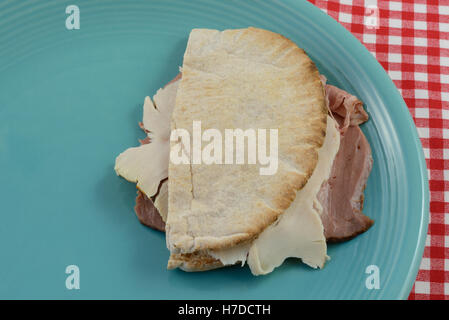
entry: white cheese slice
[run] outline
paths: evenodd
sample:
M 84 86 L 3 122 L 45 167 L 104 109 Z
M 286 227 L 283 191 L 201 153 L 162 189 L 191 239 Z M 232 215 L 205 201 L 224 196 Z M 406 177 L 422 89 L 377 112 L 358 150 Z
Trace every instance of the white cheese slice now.
M 269 273 L 282 264 L 285 259 L 289 257 L 300 258 L 305 263 L 314 268 L 322 268 L 327 258 L 327 247 L 319 210 L 314 204 L 317 195 L 323 182 L 329 178 L 333 162 L 340 145 L 340 134 L 337 129 L 335 121 L 328 115 L 326 136 L 325 141 L 319 151 L 318 163 L 311 177 L 305 187 L 297 193 L 295 200 L 278 220 L 262 232 L 256 240 L 249 246 L 233 248 L 209 253 L 226 265 L 246 260 L 246 254 L 248 264 L 253 274 L 258 275 Z
M 128 149 L 122 153 L 116 158 L 115 169 L 116 173 L 131 182 L 137 183 L 137 188 L 147 195 L 147 197 L 151 197 L 157 192 L 160 181 L 166 178 L 168 173 L 166 166 L 169 160 L 169 148 L 166 143 L 155 140 L 148 144 L 145 144 L 138 147 L 133 147 Z
M 166 141 L 169 145 L 170 132 L 171 134 L 170 122 L 171 116 L 175 105 L 176 95 L 179 86 L 179 82 L 178 80 L 168 84 L 163 88 L 159 89 L 153 97 L 154 105 L 151 103 L 151 99 L 147 96 L 145 99 L 143 117 L 143 121 L 142 121 L 144 128 L 150 131 L 150 137 L 153 138 L 157 137 Z
M 115 167 L 116 173 L 131 182 L 137 183 L 137 187 L 148 197 L 152 197 L 157 192 L 160 182 L 164 179 L 168 177 L 168 169 L 170 145 L 169 143 L 170 133 L 170 118 L 175 104 L 176 92 L 180 82 L 176 81 L 169 84 L 162 89 L 159 89 L 153 98 L 154 104 L 150 98 L 146 96 L 143 108 L 143 125 L 145 129 L 149 131 L 148 136 L 152 142 L 140 146 L 127 149 L 116 158 Z

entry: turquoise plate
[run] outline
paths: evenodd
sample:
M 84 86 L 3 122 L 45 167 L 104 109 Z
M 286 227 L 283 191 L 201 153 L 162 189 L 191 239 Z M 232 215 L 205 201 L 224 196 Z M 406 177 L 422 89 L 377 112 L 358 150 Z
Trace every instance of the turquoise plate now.
M 424 157 L 413 121 L 397 89 L 382 68 L 360 42 L 334 20 L 306 1 L 76 1 L 0 1 L 0 188 L 0 298 L 65 299 L 176 299 L 405 299 L 411 290 L 423 252 L 429 216 L 429 195 Z M 204 273 L 188 273 L 165 270 L 168 255 L 163 234 L 142 226 L 134 215 L 135 186 L 116 176 L 113 169 L 115 156 L 144 136 L 136 123 L 141 119 L 143 98 L 151 94 L 177 74 L 190 30 L 194 28 L 237 28 L 255 26 L 281 33 L 306 50 L 329 81 L 355 94 L 365 102 L 371 120 L 362 126 L 373 150 L 374 166 L 367 185 L 365 213 L 377 221 L 370 230 L 349 242 L 330 246 L 329 254 L 332 258 L 322 271 L 317 271 L 291 260 L 268 276 L 253 277 L 248 268 L 233 267 Z M 66 6 L 76 4 L 80 10 L 80 29 L 68 30 L 66 26 Z M 70 265 L 78 265 L 80 273 L 80 289 L 67 290 L 65 268 Z M 367 266 L 377 265 L 380 277 L 379 289 L 367 289 Z

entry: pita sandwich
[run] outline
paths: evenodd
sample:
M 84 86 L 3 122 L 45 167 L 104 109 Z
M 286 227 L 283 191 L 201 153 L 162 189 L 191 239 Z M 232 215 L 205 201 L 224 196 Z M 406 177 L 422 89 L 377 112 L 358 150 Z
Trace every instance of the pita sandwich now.
M 181 70 L 182 74 L 156 93 L 152 100 L 146 97 L 142 127 L 149 136 L 137 147 L 128 149 L 117 157 L 115 170 L 119 175 L 137 184 L 139 191 L 136 212 L 143 223 L 159 230 L 165 228 L 167 246 L 171 253 L 168 263 L 168 269 L 180 268 L 186 271 L 204 271 L 230 265 L 247 263 L 254 275 L 267 274 L 283 263 L 286 258 L 295 257 L 314 268 L 322 268 L 328 258 L 323 221 L 334 222 L 331 211 L 321 205 L 318 197 L 323 197 L 323 185 L 330 190 L 329 181 L 334 169 L 342 138 L 339 122 L 330 111 L 327 88 L 315 65 L 305 52 L 287 38 L 267 30 L 249 28 L 223 31 L 205 29 L 193 29 L 190 34 Z M 202 130 L 214 129 L 224 133 L 228 129 L 277 129 L 277 169 L 274 174 L 262 175 L 258 164 L 225 163 L 224 156 L 221 163 L 196 163 L 193 152 L 180 140 L 170 140 L 170 131 L 181 129 L 194 136 L 193 121 L 200 121 Z M 183 150 L 190 160 L 187 164 L 169 162 L 169 154 L 175 150 Z M 232 154 L 236 153 L 235 145 Z

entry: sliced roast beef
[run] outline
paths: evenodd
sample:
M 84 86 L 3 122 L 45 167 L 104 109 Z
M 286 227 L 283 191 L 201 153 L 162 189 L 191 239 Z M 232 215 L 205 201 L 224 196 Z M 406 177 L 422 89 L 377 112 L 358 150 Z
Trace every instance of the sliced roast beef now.
M 154 205 L 152 200 L 149 198 L 142 192 L 138 189 L 138 194 L 136 198 L 136 204 L 134 208 L 137 216 L 140 222 L 145 225 L 154 229 L 165 232 L 165 224 L 162 218 L 157 209 Z
M 340 126 L 340 130 L 343 134 L 348 127 L 362 124 L 368 120 L 368 115 L 363 107 L 363 102 L 356 97 L 341 89 L 332 85 L 326 84 L 327 79 L 324 75 L 320 75 L 321 80 L 325 89 L 326 98 L 331 115 L 336 119 Z
M 356 97 L 350 94 L 343 90 L 331 85 L 326 85 L 326 95 L 329 103 L 329 107 L 335 118 L 340 124 L 340 129 L 343 133 L 349 126 L 356 126 L 365 122 L 368 120 L 368 115 L 365 111 L 363 107 L 363 102 Z
M 323 210 L 321 216 L 327 241 L 334 242 L 347 240 L 367 230 L 374 222 L 362 213 L 364 196 L 363 192 L 370 172 L 372 167 L 372 160 L 370 147 L 364 135 L 358 126 L 349 126 L 341 137 L 340 147 L 333 164 L 330 177 L 322 186 L 317 196 L 318 200 L 321 204 Z
M 329 180 L 323 184 L 317 196 L 322 208 L 321 216 L 327 241 L 336 242 L 350 239 L 370 228 L 374 222 L 362 213 L 365 186 L 372 167 L 372 158 L 370 145 L 358 125 L 368 120 L 368 115 L 363 108 L 363 103 L 356 97 L 334 86 L 326 84 L 324 75 L 322 78 L 330 111 L 340 126 L 341 137 L 340 148 L 334 160 Z

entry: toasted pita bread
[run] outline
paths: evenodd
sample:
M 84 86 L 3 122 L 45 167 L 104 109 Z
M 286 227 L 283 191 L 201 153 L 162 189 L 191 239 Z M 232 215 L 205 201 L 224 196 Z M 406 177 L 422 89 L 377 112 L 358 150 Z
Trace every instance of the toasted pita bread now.
M 259 175 L 259 165 L 241 165 L 169 164 L 167 235 L 167 244 L 172 254 L 172 263 L 176 254 L 200 253 L 209 250 L 228 248 L 253 239 L 276 220 L 290 205 L 299 190 L 306 184 L 316 165 L 318 156 L 317 152 L 323 143 L 326 128 L 327 110 L 322 86 L 317 68 L 302 49 L 285 37 L 265 30 L 250 28 L 224 31 L 201 29 L 192 29 L 184 57 L 181 79 L 171 120 L 171 129 L 180 128 L 188 130 L 192 136 L 192 121 L 201 121 L 203 130 L 214 128 L 220 130 L 238 128 L 244 129 L 253 128 L 278 129 L 278 147 L 279 163 L 277 172 L 273 175 Z M 179 142 L 171 142 L 172 149 Z
M 183 270 L 188 272 L 201 271 L 206 271 L 219 268 L 224 267 L 224 266 L 219 260 L 212 257 L 207 252 L 201 251 L 193 253 L 181 254 L 171 253 L 168 264 L 166 269 L 174 269 L 179 268 Z

